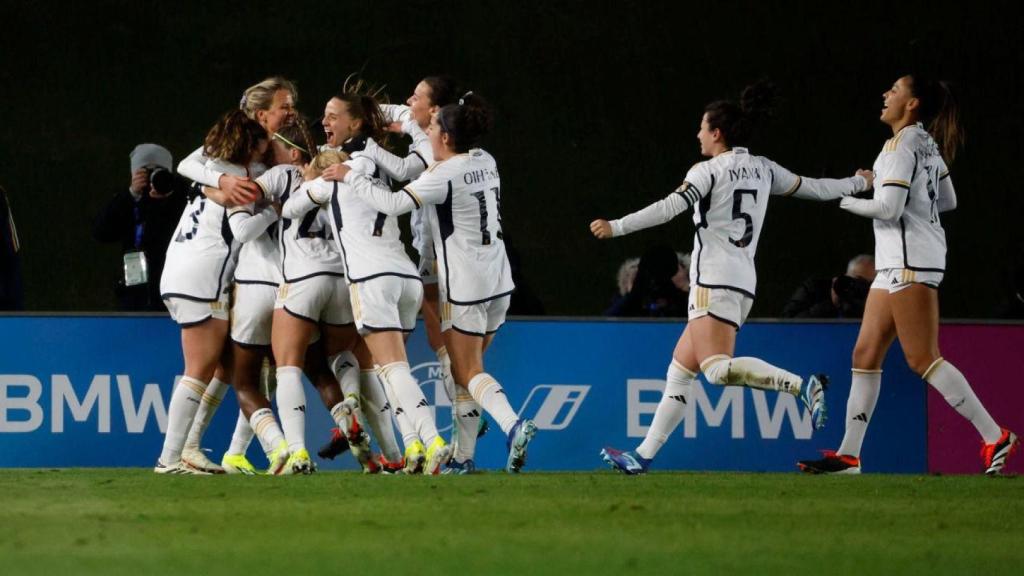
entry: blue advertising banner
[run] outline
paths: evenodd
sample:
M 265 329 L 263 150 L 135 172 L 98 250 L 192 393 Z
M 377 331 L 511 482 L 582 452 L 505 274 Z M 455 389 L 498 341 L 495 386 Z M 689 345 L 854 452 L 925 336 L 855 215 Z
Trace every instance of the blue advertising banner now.
M 168 400 L 182 368 L 179 328 L 167 317 L 0 317 L 0 467 L 152 466 L 162 446 Z M 501 329 L 485 359 L 487 370 L 502 383 L 514 408 L 536 421 L 540 430 L 530 448 L 527 470 L 590 470 L 603 466 L 597 453 L 605 445 L 632 450 L 644 437 L 663 389 L 665 372 L 683 323 L 592 320 L 512 320 Z M 802 375 L 823 371 L 833 378 L 828 394 L 830 418 L 825 430 L 812 432 L 809 416 L 793 396 L 735 387 L 719 387 L 703 382 L 693 390 L 686 417 L 656 459 L 655 469 L 774 471 L 794 471 L 796 459 L 815 457 L 819 449 L 836 448 L 842 438 L 849 379 L 850 356 L 858 328 L 854 323 L 749 323 L 738 335 L 736 355 L 752 355 Z M 887 359 L 882 394 L 864 447 L 866 472 L 926 472 L 926 386 L 907 368 L 897 347 Z M 409 342 L 410 364 L 428 400 L 434 403 L 438 427 L 446 437 L 451 431 L 450 406 L 439 377 L 438 365 L 420 328 Z M 217 461 L 228 444 L 237 416 L 237 404 L 229 391 L 203 441 Z M 314 390 L 307 382 L 307 441 L 312 453 L 328 436 L 333 423 Z M 478 442 L 477 463 L 482 468 L 502 468 L 506 458 L 505 437 L 492 421 L 491 431 Z M 334 462 L 319 461 L 322 468 L 356 468 L 347 454 Z M 259 466 L 264 460 L 255 442 L 248 455 Z

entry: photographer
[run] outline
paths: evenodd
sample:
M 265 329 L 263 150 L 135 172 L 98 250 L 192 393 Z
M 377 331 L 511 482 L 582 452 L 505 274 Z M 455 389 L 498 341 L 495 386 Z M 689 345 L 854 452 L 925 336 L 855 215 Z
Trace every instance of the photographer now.
M 130 154 L 131 179 L 129 187 L 116 193 L 95 218 L 93 236 L 101 242 L 120 242 L 122 249 L 122 273 L 115 289 L 118 308 L 125 311 L 165 310 L 159 291 L 159 283 L 168 244 L 187 202 L 187 185 L 185 180 L 172 171 L 173 161 L 171 153 L 164 147 L 154 144 L 139 144 Z
M 874 259 L 871 255 L 857 255 L 848 264 L 846 274 L 830 278 L 811 278 L 806 280 L 799 286 L 783 309 L 782 316 L 789 318 L 859 318 L 863 315 L 864 307 L 870 285 L 875 276 Z

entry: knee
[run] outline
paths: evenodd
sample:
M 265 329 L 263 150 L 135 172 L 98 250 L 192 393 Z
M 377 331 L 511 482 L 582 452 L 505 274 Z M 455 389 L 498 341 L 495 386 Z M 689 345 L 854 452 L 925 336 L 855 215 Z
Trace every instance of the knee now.
M 884 359 L 884 350 L 873 344 L 866 344 L 858 342 L 854 348 L 852 358 L 852 364 L 854 368 L 871 370 L 875 370 L 880 368 Z
M 701 370 L 709 383 L 717 385 L 727 385 L 729 382 L 729 377 L 731 360 L 728 356 L 722 355 L 717 355 L 706 359 L 701 365 Z
M 923 378 L 926 373 L 932 365 L 938 358 L 937 354 L 925 353 L 916 353 L 906 352 L 905 357 L 908 365 L 912 371 Z

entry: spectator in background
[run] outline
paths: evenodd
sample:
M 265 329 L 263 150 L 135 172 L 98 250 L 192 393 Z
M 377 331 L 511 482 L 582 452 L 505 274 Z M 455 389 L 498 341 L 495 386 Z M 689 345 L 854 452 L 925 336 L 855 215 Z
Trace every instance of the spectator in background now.
M 660 245 L 649 249 L 639 260 L 635 277 L 630 290 L 606 312 L 606 316 L 629 317 L 686 317 L 687 311 L 688 292 L 680 289 L 680 278 L 686 279 L 688 272 L 681 264 L 679 256 L 669 246 Z M 688 280 L 684 285 L 688 286 Z
M 94 237 L 101 242 L 120 242 L 123 254 L 124 271 L 115 288 L 118 309 L 130 311 L 160 311 L 166 309 L 159 293 L 159 284 L 168 245 L 187 202 L 187 186 L 184 179 L 173 173 L 173 157 L 167 149 L 159 145 L 147 143 L 136 146 L 130 155 L 130 186 L 114 195 L 96 217 L 93 230 Z
M 613 298 L 609 308 L 605 311 L 604 315 L 609 316 L 615 316 L 613 312 L 621 306 L 624 299 L 632 289 L 637 273 L 640 258 L 634 257 L 626 259 L 620 266 L 616 275 L 617 291 Z
M 813 277 L 806 280 L 799 286 L 783 309 L 782 316 L 788 318 L 861 318 L 869 288 L 875 276 L 874 257 L 862 254 L 855 257 L 849 261 L 845 275 L 836 276 L 831 278 L 821 278 Z
M 0 310 L 24 310 L 22 275 L 20 257 L 20 244 L 10 207 L 6 190 L 0 187 Z

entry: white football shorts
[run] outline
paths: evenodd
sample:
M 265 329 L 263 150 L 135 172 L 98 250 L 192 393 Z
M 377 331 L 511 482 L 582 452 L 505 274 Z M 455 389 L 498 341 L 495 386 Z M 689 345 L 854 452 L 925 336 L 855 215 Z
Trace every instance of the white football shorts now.
M 507 295 L 478 304 L 462 305 L 449 303 L 443 291 L 440 297 L 440 305 L 441 327 L 442 332 L 453 328 L 461 333 L 478 336 L 484 336 L 495 333 L 505 321 L 507 312 L 510 305 L 511 296 Z
M 217 301 L 198 301 L 175 296 L 164 298 L 164 302 L 173 320 L 183 327 L 198 325 L 210 318 L 229 321 L 229 291 L 223 291 Z
M 360 334 L 384 331 L 399 331 L 408 333 L 415 329 L 416 318 L 422 302 L 423 292 L 423 285 L 421 281 L 411 278 L 387 275 L 352 284 L 349 288 L 354 318 Z
M 277 295 L 278 287 L 265 284 L 247 283 L 237 283 L 235 287 L 231 315 L 231 339 L 242 346 L 269 346 L 271 342 L 272 319 Z
M 919 271 L 907 269 L 894 268 L 878 270 L 870 289 L 884 289 L 891 293 L 896 293 L 915 283 L 923 284 L 937 290 L 944 276 L 943 272 Z
M 277 298 L 274 308 L 282 308 L 292 315 L 316 323 L 321 322 L 337 326 L 346 326 L 354 323 L 347 282 L 344 278 L 328 275 L 321 275 L 308 278 L 292 283 L 282 283 L 278 289 Z
M 753 303 L 752 298 L 734 290 L 715 288 L 709 288 L 691 284 L 688 303 L 688 319 L 692 320 L 706 316 L 710 316 L 734 326 L 738 330 L 748 316 Z

